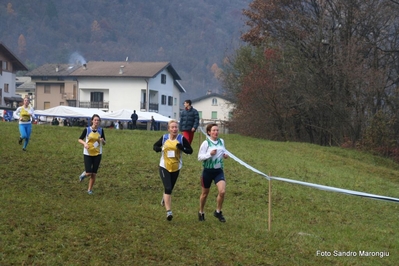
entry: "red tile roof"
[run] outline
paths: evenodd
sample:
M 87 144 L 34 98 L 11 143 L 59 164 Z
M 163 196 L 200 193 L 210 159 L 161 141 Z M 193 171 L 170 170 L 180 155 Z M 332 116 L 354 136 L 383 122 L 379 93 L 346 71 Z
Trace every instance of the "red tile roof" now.
M 55 64 L 46 64 L 33 70 L 26 74 L 26 76 L 61 76 L 84 77 L 125 77 L 146 78 L 150 78 L 154 77 L 166 68 L 171 74 L 174 80 L 181 80 L 180 76 L 176 72 L 169 62 L 140 62 L 118 61 L 114 62 L 106 61 L 90 61 L 83 65 Z

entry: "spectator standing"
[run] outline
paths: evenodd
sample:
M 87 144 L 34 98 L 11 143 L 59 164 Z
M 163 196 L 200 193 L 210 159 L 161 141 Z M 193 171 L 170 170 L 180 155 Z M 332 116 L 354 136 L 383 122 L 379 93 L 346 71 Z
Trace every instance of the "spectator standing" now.
M 155 132 L 156 128 L 156 122 L 153 116 L 151 116 L 151 125 L 150 130 L 154 130 Z
M 52 120 L 52 125 L 59 125 L 59 122 L 57 118 L 55 116 Z
M 194 137 L 194 133 L 197 129 L 199 125 L 199 115 L 197 110 L 193 108 L 191 104 L 192 104 L 191 100 L 186 100 L 184 103 L 184 107 L 186 107 L 182 111 L 180 115 L 180 130 L 183 134 L 183 135 L 189 142 L 191 144 Z
M 32 118 L 36 120 L 36 117 L 34 113 L 34 109 L 30 104 L 30 99 L 27 97 L 25 97 L 23 106 L 18 107 L 16 111 L 14 113 L 14 118 L 18 120 L 19 120 L 19 127 L 20 135 L 18 143 L 21 145 L 23 141 L 25 139 L 22 150 L 25 151 L 29 142 L 32 129 Z
M 137 127 L 137 125 L 136 124 L 138 119 L 138 115 L 137 115 L 135 110 L 134 109 L 132 116 L 131 114 L 132 125 L 132 129 L 136 129 Z
M 161 152 L 161 157 L 159 165 L 159 169 L 160 177 L 163 183 L 164 188 L 164 192 L 163 197 L 161 203 L 162 206 L 165 206 L 167 218 L 168 221 L 172 221 L 173 215 L 171 208 L 171 195 L 182 167 L 182 152 L 188 154 L 192 154 L 193 150 L 190 144 L 186 138 L 182 135 L 178 133 L 178 122 L 175 120 L 170 120 L 168 123 L 168 128 L 169 134 L 164 134 L 153 146 L 153 150 L 157 152 Z
M 228 155 L 225 152 L 224 140 L 218 137 L 219 133 L 218 125 L 213 123 L 206 126 L 207 139 L 201 144 L 198 155 L 198 160 L 203 162 L 203 170 L 201 178 L 202 191 L 200 197 L 200 206 L 198 216 L 200 222 L 205 220 L 204 208 L 210 189 L 212 182 L 213 181 L 217 187 L 218 191 L 216 210 L 214 211 L 214 215 L 221 223 L 226 221 L 222 213 L 222 206 L 224 201 L 226 184 L 223 168 L 223 159 L 227 159 Z

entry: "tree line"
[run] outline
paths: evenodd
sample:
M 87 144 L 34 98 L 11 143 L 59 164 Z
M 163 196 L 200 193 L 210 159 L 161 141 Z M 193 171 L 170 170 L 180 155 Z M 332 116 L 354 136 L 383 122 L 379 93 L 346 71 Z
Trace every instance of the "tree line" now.
M 399 2 L 387 0 L 254 0 L 243 12 L 248 29 L 240 37 L 246 43 L 225 60 L 222 78 L 225 91 L 235 99 L 237 108 L 230 126 L 236 132 L 250 136 L 285 141 L 301 141 L 324 145 L 360 147 L 376 151 L 381 154 L 396 157 L 398 144 L 397 137 L 399 129 L 398 116 L 399 101 L 398 92 L 398 69 L 399 59 L 398 20 Z

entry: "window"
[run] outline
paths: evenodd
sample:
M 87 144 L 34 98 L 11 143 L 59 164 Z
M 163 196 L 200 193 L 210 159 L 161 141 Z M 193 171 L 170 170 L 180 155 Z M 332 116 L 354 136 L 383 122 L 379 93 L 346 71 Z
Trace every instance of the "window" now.
M 141 90 L 141 97 L 140 108 L 143 109 L 147 109 L 147 103 L 146 105 L 147 100 L 146 95 L 146 90 Z
M 166 95 L 162 95 L 161 98 L 161 103 L 162 105 L 166 105 Z
M 77 91 L 77 87 L 74 83 L 73 88 L 73 92 L 72 99 L 76 99 Z
M 162 84 L 166 84 L 166 75 L 165 74 L 161 74 L 161 82 Z
M 64 84 L 60 84 L 60 94 L 64 94 L 65 92 L 65 85 Z
M 217 111 L 212 111 L 211 118 L 212 119 L 217 119 Z
M 4 92 L 9 92 L 9 84 L 5 83 L 4 86 Z
M 48 77 L 41 77 L 41 80 L 47 81 L 48 79 Z
M 212 99 L 212 104 L 213 106 L 217 105 L 217 99 L 215 98 Z
M 49 84 L 45 84 L 47 85 L 44 85 L 44 93 L 49 94 L 51 93 L 51 86 Z
M 168 105 L 171 106 L 173 105 L 173 97 L 172 96 L 168 96 Z
M 2 70 L 9 70 L 7 68 L 8 66 L 7 61 L 2 61 Z
M 0 60 L 0 75 L 2 75 L 2 62 L 4 62 Z
M 91 92 L 91 96 L 90 101 L 93 102 L 103 102 L 103 92 Z
M 50 102 L 44 102 L 44 110 L 47 109 L 51 108 L 50 107 Z
M 177 98 L 174 98 L 174 104 L 172 105 L 176 106 L 177 104 Z
M 201 120 L 202 118 L 202 111 L 198 111 L 199 117 Z

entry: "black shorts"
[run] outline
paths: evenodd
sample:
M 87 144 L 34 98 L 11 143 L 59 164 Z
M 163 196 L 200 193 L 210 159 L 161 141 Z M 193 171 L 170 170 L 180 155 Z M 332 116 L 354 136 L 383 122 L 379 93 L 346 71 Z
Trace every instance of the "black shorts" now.
M 208 169 L 204 168 L 202 173 L 201 180 L 201 184 L 203 188 L 210 188 L 213 180 L 216 185 L 219 181 L 225 181 L 224 173 L 223 169 Z
M 174 172 L 170 172 L 168 171 L 164 168 L 160 166 L 159 169 L 160 176 L 164 186 L 164 193 L 169 195 L 173 193 L 172 192 L 177 181 L 179 174 L 180 170 Z
M 101 160 L 102 154 L 95 156 L 84 155 L 84 161 L 85 169 L 86 173 L 97 173 Z

